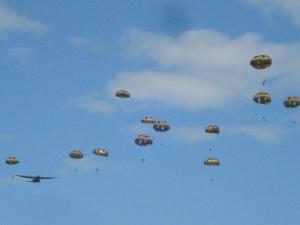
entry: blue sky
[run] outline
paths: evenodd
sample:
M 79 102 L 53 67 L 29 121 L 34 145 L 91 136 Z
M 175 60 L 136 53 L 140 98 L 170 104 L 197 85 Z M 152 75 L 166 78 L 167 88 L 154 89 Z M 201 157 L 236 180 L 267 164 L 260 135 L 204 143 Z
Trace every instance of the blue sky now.
M 215 225 L 283 225 L 300 223 L 300 169 L 298 145 L 299 133 L 299 109 L 289 110 L 283 107 L 283 100 L 289 96 L 300 96 L 299 86 L 300 34 L 300 4 L 295 0 L 229 0 L 223 3 L 217 0 L 205 1 L 129 0 L 95 1 L 34 1 L 0 0 L 0 107 L 0 196 L 1 224 L 16 225 L 93 225 L 194 225 L 198 224 Z M 139 123 L 143 116 L 151 116 L 158 120 L 166 120 L 172 128 L 166 133 L 156 133 L 151 126 Z M 273 59 L 273 65 L 265 70 L 254 70 L 249 63 L 256 54 L 269 54 Z M 57 179 L 36 184 L 27 183 L 20 178 L 10 178 L 16 174 L 57 176 Z M 256 105 L 251 98 L 259 91 L 267 91 L 273 97 L 270 105 Z M 138 134 L 149 134 L 153 139 L 153 146 L 139 147 L 133 141 Z M 216 157 L 222 162 L 218 168 L 206 168 L 202 162 L 209 157 Z M 206 126 L 213 123 L 219 125 L 221 131 L 219 135 L 206 135 L 204 131 Z M 86 156 L 81 160 L 70 160 L 67 153 L 76 149 L 82 150 Z M 95 157 L 91 151 L 97 147 L 106 148 L 110 154 L 108 158 Z M 127 89 L 131 95 L 131 99 L 118 99 L 113 94 L 120 89 Z M 8 166 L 4 162 L 8 156 L 16 156 L 20 161 L 20 165 Z M 260 83 L 267 79 L 266 87 Z

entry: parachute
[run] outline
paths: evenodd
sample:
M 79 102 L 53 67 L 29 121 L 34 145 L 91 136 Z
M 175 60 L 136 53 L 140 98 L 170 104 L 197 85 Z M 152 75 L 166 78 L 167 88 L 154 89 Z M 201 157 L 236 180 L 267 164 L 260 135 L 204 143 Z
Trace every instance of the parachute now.
M 117 91 L 115 95 L 120 98 L 129 98 L 130 96 L 129 92 L 125 90 L 121 90 Z
M 100 156 L 102 156 L 106 157 L 110 154 L 109 153 L 106 149 L 102 148 L 96 148 L 93 150 L 93 154 Z
M 258 55 L 254 57 L 253 57 L 250 62 L 251 66 L 255 68 L 256 69 L 264 69 L 270 67 L 272 63 L 272 58 L 270 56 L 264 55 Z
M 19 163 L 19 160 L 16 159 L 16 157 L 8 157 L 5 161 L 6 164 L 11 165 L 15 165 Z
M 140 146 L 145 146 L 152 145 L 153 141 L 151 137 L 147 135 L 138 135 L 135 139 L 135 143 Z
M 287 108 L 295 108 L 299 106 L 300 104 L 300 98 L 296 97 L 288 96 L 290 97 L 287 97 L 283 104 L 285 104 L 283 105 Z
M 206 133 L 214 133 L 219 134 L 220 130 L 218 126 L 214 125 L 209 125 L 205 130 Z
M 84 157 L 84 154 L 79 150 L 75 150 L 69 153 L 69 157 L 75 159 L 80 159 Z
M 204 165 L 209 166 L 219 166 L 220 165 L 220 161 L 216 158 L 209 158 L 205 160 L 204 161 Z
M 170 129 L 170 125 L 165 121 L 156 121 L 153 125 L 154 130 L 160 132 L 164 132 L 169 130 Z
M 141 120 L 141 123 L 147 123 L 154 124 L 155 122 L 154 118 L 146 116 L 147 117 L 143 117 Z
M 271 102 L 271 96 L 266 92 L 258 92 L 253 98 L 253 99 L 256 103 L 263 104 L 267 104 Z

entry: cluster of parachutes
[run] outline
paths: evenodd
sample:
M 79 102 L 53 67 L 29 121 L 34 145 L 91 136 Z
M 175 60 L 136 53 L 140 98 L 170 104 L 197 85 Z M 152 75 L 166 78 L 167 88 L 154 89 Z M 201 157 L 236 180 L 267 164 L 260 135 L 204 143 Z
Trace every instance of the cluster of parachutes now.
M 165 132 L 170 129 L 170 125 L 164 120 L 156 120 L 152 117 L 146 116 L 141 119 L 141 123 L 147 124 L 151 124 L 156 132 Z M 251 59 L 250 63 L 253 68 L 258 69 L 265 69 L 271 66 L 272 62 L 272 58 L 267 55 L 257 55 Z M 260 91 L 254 95 L 253 100 L 256 103 L 265 105 L 271 103 L 272 99 L 268 92 Z M 153 144 L 153 139 L 149 135 L 143 134 L 137 135 L 134 141 L 136 145 L 141 146 L 148 146 Z M 284 107 L 293 109 L 300 105 L 300 98 L 293 96 L 288 96 L 283 103 Z M 204 165 L 209 166 L 220 166 L 220 161 L 214 157 L 210 157 L 204 160 Z M 97 156 L 108 157 L 109 153 L 106 149 L 102 148 L 95 148 L 92 153 Z M 69 157 L 73 159 L 81 159 L 84 157 L 84 153 L 79 150 L 74 150 L 69 153 Z M 211 134 L 219 134 L 220 130 L 218 126 L 214 125 L 209 125 L 205 130 L 206 133 Z M 128 98 L 131 96 L 127 90 L 119 90 L 114 94 L 120 98 Z M 6 158 L 5 163 L 9 165 L 15 165 L 19 163 L 19 160 L 15 157 L 11 157 Z M 263 80 L 263 87 L 267 81 Z
M 251 59 L 250 64 L 256 69 L 265 69 L 271 66 L 272 62 L 272 58 L 270 56 L 266 55 L 257 55 Z M 266 92 L 261 91 L 261 92 L 256 93 L 254 97 L 253 98 L 254 101 L 259 104 L 265 104 L 263 105 L 269 104 L 272 100 L 271 96 Z M 289 96 L 284 100 L 283 105 L 287 108 L 295 108 L 299 106 L 300 104 L 300 98 L 293 96 Z M 264 79 L 263 86 L 265 82 L 265 80 Z
M 82 159 L 84 157 L 84 153 L 80 150 L 74 150 L 69 153 L 69 157 L 73 159 Z M 102 148 L 96 148 L 93 150 L 93 154 L 97 156 L 107 157 L 109 154 L 109 153 L 106 149 Z M 15 165 L 19 163 L 19 160 L 15 157 L 8 157 L 5 161 L 6 164 L 11 165 Z
M 156 121 L 153 117 L 147 116 L 146 116 L 141 119 L 141 123 L 150 124 L 152 125 L 154 130 L 158 132 L 164 132 L 169 130 L 170 129 L 170 125 L 165 121 L 164 120 L 160 120 Z M 144 134 L 140 134 L 134 140 L 137 145 L 142 146 L 148 146 L 153 144 L 153 140 L 151 137 L 151 136 Z M 119 90 L 115 93 L 116 97 L 123 98 L 128 98 L 130 97 L 130 93 L 126 90 Z
M 84 157 L 84 153 L 80 150 L 74 150 L 69 153 L 69 157 L 73 159 L 80 159 Z M 106 157 L 110 154 L 109 153 L 106 149 L 102 148 L 96 148 L 93 150 L 93 154 L 97 156 L 101 156 Z
M 207 158 L 209 159 L 204 160 L 204 165 L 209 166 L 218 166 L 220 165 L 220 161 L 216 158 L 212 157 Z M 209 134 L 219 134 L 220 132 L 220 130 L 218 126 L 216 125 L 210 125 L 206 127 L 205 132 Z M 210 149 L 211 151 L 211 148 Z
M 169 130 L 170 129 L 170 125 L 165 121 L 163 120 L 159 121 L 155 121 L 153 117 L 145 117 L 141 119 L 141 121 L 142 123 L 151 124 L 153 125 L 153 129 L 158 132 L 164 132 Z M 145 146 L 152 145 L 153 141 L 151 137 L 148 135 L 141 134 L 143 135 L 138 135 L 135 139 L 135 143 L 140 146 Z
M 264 55 L 258 55 L 254 57 L 253 57 L 250 62 L 251 66 L 255 68 L 256 69 L 265 69 L 271 66 L 272 62 L 272 58 L 270 56 Z M 253 100 L 256 103 L 265 105 L 270 103 L 272 100 L 271 96 L 267 92 L 263 91 L 260 91 L 254 95 Z M 284 107 L 292 109 L 298 107 L 300 104 L 300 98 L 298 97 L 292 96 L 288 96 L 283 102 Z M 220 165 L 220 161 L 216 158 L 212 157 L 207 158 L 209 159 L 204 160 L 204 165 L 211 166 L 218 166 Z M 215 134 L 219 134 L 220 130 L 218 126 L 214 125 L 209 125 L 205 130 L 206 133 Z M 266 80 L 265 79 L 262 83 L 264 87 Z

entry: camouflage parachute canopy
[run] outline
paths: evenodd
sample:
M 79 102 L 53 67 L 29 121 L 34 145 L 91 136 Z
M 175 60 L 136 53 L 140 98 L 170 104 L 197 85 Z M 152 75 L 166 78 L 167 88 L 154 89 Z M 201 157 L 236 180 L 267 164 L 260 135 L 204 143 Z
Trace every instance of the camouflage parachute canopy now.
M 263 104 L 267 104 L 271 102 L 271 96 L 266 92 L 258 92 L 253 98 L 253 99 L 256 103 Z
M 219 160 L 215 158 L 209 158 L 204 161 L 204 165 L 211 166 L 219 166 L 220 164 Z
M 251 65 L 256 69 L 264 69 L 270 66 L 271 66 L 272 62 L 272 58 L 266 55 L 258 55 L 254 57 L 253 57 L 250 62 Z
M 154 118 L 146 116 L 147 117 L 143 117 L 141 120 L 142 123 L 148 123 L 152 124 L 156 122 L 155 121 Z
M 17 157 L 9 157 L 5 160 L 6 164 L 13 165 L 20 163 L 18 162 L 20 161 L 15 158 Z
M 218 134 L 220 131 L 219 127 L 215 125 L 209 125 L 205 130 L 206 133 L 214 133 Z
M 163 121 L 156 121 L 153 125 L 154 130 L 155 130 L 159 132 L 164 132 L 169 130 L 170 129 L 170 125 L 165 121 L 161 120 Z
M 290 97 L 287 97 L 283 104 L 285 104 L 283 105 L 287 108 L 295 108 L 299 106 L 300 104 L 300 98 L 296 97 L 288 96 Z
M 129 98 L 130 96 L 129 92 L 125 90 L 118 90 L 115 95 L 118 97 L 123 98 Z
M 71 152 L 70 151 L 69 156 L 70 158 L 79 159 L 83 158 L 84 154 L 79 150 L 75 150 Z
M 96 148 L 93 150 L 93 154 L 101 156 L 105 156 L 105 157 L 109 155 L 108 151 L 106 149 L 102 148 Z
M 147 135 L 138 135 L 135 139 L 135 143 L 138 145 L 143 146 L 152 145 L 153 141 L 151 137 Z

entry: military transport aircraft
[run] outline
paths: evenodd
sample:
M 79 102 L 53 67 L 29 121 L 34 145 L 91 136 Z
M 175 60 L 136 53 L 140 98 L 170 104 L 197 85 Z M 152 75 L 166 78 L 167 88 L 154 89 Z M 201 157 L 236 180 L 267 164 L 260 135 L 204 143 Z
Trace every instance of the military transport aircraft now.
M 15 176 L 26 178 L 31 179 L 31 181 L 25 181 L 27 182 L 40 183 L 40 180 L 43 179 L 53 179 L 57 177 L 48 177 L 34 176 L 27 176 L 21 175 L 17 175 Z

